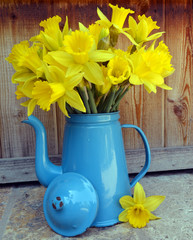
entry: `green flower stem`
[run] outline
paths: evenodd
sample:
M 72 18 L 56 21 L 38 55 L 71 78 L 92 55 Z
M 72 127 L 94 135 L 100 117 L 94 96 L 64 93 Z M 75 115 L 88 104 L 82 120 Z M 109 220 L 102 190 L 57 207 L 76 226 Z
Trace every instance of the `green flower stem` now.
M 114 97 L 114 101 L 113 104 L 115 104 L 117 99 L 118 99 L 118 98 L 122 93 L 124 89 L 124 87 L 120 87 L 116 92 Z
M 115 90 L 116 89 L 112 88 L 105 102 L 105 107 L 104 112 L 109 113 L 111 110 L 112 105 L 114 101 L 115 91 Z
M 73 114 L 74 112 L 70 105 L 67 103 L 66 104 L 66 108 L 69 114 Z
M 75 113 L 78 114 L 82 114 L 82 112 L 74 108 Z
M 92 83 L 91 86 L 92 86 L 91 89 L 94 99 L 98 98 L 97 97 L 97 92 L 95 84 Z
M 97 113 L 97 110 L 94 98 L 93 93 L 91 89 L 87 87 L 87 91 L 89 99 L 90 108 L 92 113 Z
M 83 87 L 78 87 L 77 89 L 81 97 L 83 102 L 86 109 L 86 113 L 90 114 L 91 112 L 88 101 L 85 91 Z
M 99 104 L 98 102 L 97 108 L 98 112 L 102 112 L 103 107 L 104 105 L 105 95 L 103 95 L 100 99 Z
M 128 91 L 129 90 L 128 86 L 118 98 L 112 109 L 112 111 L 117 111 L 119 106 L 119 104 L 121 100 Z
M 104 95 L 103 100 L 103 102 L 101 102 L 101 106 L 100 110 L 102 110 L 99 112 L 105 113 L 107 108 L 107 106 L 109 102 L 111 95 L 112 90 L 107 93 L 109 94 Z

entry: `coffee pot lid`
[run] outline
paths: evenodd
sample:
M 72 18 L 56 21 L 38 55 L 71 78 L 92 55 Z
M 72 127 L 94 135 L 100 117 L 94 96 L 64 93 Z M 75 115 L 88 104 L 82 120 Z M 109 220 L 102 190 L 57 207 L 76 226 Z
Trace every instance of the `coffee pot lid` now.
M 98 209 L 98 197 L 96 192 L 93 186 L 89 180 L 83 176 L 77 173 L 72 172 L 68 172 L 61 175 L 55 178 L 49 185 L 46 191 L 44 198 L 43 204 L 44 214 L 49 226 L 57 233 L 64 236 L 75 236 L 85 232 L 87 228 L 91 226 L 91 225 L 95 219 Z

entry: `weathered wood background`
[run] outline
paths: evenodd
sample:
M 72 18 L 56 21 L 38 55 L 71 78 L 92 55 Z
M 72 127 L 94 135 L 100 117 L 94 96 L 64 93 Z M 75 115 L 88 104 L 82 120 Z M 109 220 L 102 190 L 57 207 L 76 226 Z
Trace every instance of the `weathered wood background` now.
M 192 28 L 193 18 L 193 5 L 192 0 L 153 0 L 147 1 L 127 0 L 121 0 L 117 1 L 109 1 L 113 4 L 136 10 L 135 17 L 140 13 L 144 13 L 156 20 L 161 30 L 166 32 L 162 38 L 168 46 L 173 57 L 172 62 L 176 69 L 175 73 L 171 76 L 167 78 L 166 83 L 173 88 L 172 92 L 159 89 L 157 94 L 150 94 L 146 93 L 143 87 L 136 87 L 130 90 L 122 102 L 120 107 L 121 123 L 128 123 L 137 125 L 143 130 L 147 137 L 152 151 L 152 165 L 149 171 L 156 171 L 193 168 L 193 51 L 193 32 Z M 40 21 L 55 15 L 60 15 L 65 21 L 65 16 L 68 15 L 71 28 L 76 29 L 79 21 L 86 25 L 86 26 L 98 19 L 96 9 L 98 7 L 110 18 L 111 14 L 111 10 L 108 6 L 108 0 L 35 0 L 1 0 L 0 3 L 0 183 L 20 181 L 28 181 L 35 180 L 34 162 L 35 148 L 35 135 L 33 129 L 29 126 L 21 123 L 22 120 L 26 118 L 26 109 L 20 106 L 15 97 L 15 87 L 11 82 L 11 77 L 14 71 L 11 65 L 4 60 L 9 54 L 14 44 L 30 39 L 30 37 L 39 33 L 40 29 L 39 25 Z M 62 151 L 62 141 L 65 118 L 57 107 L 53 107 L 51 111 L 46 113 L 36 109 L 34 114 L 43 122 L 47 130 L 49 155 L 55 155 L 54 159 L 58 158 Z M 144 160 L 144 154 L 142 142 L 138 134 L 132 130 L 124 130 L 124 139 L 129 172 L 138 172 L 142 165 Z M 125 49 L 128 43 L 126 39 L 121 39 L 118 46 Z

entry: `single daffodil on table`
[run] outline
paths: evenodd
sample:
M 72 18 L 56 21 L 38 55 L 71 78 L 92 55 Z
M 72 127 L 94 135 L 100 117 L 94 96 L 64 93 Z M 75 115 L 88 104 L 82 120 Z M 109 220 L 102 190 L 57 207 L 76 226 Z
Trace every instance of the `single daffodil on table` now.
M 134 188 L 134 197 L 128 196 L 123 196 L 119 201 L 123 209 L 125 209 L 124 211 L 120 213 L 119 217 L 119 221 L 124 222 L 128 222 L 135 228 L 140 228 L 145 227 L 149 220 L 152 220 L 161 219 L 150 212 L 154 211 L 164 200 L 166 196 L 151 196 L 146 198 L 146 196 L 143 188 L 141 184 L 137 183 Z

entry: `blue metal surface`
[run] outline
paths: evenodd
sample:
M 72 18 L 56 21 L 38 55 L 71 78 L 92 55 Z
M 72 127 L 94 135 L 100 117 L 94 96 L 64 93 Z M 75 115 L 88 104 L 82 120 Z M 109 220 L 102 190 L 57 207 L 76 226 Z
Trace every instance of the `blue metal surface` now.
M 48 155 L 47 144 L 47 138 L 45 129 L 42 123 L 39 119 L 32 115 L 30 115 L 27 120 L 21 121 L 30 125 L 34 128 L 36 136 L 36 144 L 35 163 L 35 168 L 37 177 L 39 181 L 43 186 L 47 187 L 52 180 L 57 176 L 62 174 L 62 168 L 63 167 L 54 165 L 49 159 Z
M 94 187 L 99 197 L 99 207 L 96 218 L 92 224 L 92 226 L 103 227 L 112 225 L 118 222 L 118 216 L 122 210 L 118 200 L 125 195 L 131 195 L 131 189 L 145 174 L 150 166 L 151 156 L 148 142 L 142 130 L 136 126 L 127 124 L 121 126 L 119 120 L 119 112 L 115 113 L 89 114 L 76 114 L 70 115 L 70 118 L 66 118 L 63 143 L 62 166 L 60 167 L 54 165 L 49 161 L 47 153 L 46 138 L 45 130 L 41 122 L 33 116 L 30 116 L 28 120 L 24 121 L 34 127 L 36 132 L 36 174 L 41 184 L 48 186 L 50 182 L 53 183 L 55 177 L 64 173 L 72 172 L 80 174 L 88 179 Z M 144 143 L 146 154 L 146 158 L 144 167 L 136 177 L 130 183 L 127 168 L 122 133 L 122 128 L 133 128 L 137 130 L 142 138 Z M 60 209 L 57 204 L 55 204 L 56 208 Z M 55 186 L 59 189 L 57 186 L 57 181 Z
M 50 227 L 57 233 L 64 236 L 75 236 L 85 232 L 88 227 L 90 227 L 96 216 L 98 208 L 98 197 L 96 192 L 94 188 L 90 182 L 86 178 L 79 174 L 75 173 L 65 173 L 55 178 L 48 187 L 45 194 L 43 204 L 44 211 L 45 217 Z
M 150 166 L 151 160 L 151 154 L 149 144 L 147 139 L 143 131 L 138 127 L 134 125 L 124 124 L 123 123 L 122 128 L 133 128 L 137 130 L 141 137 L 143 141 L 145 149 L 146 158 L 144 167 L 142 169 L 137 175 L 131 182 L 130 184 L 131 188 L 134 187 L 134 186 L 146 173 Z
M 131 195 L 131 189 L 126 162 L 121 126 L 119 120 L 119 113 L 94 114 L 83 114 L 81 115 L 77 114 L 71 115 L 71 118 L 67 118 L 65 127 L 64 136 L 63 147 L 62 166 L 63 172 L 76 172 L 81 174 L 87 178 L 92 183 L 98 194 L 99 198 L 99 208 L 97 216 L 92 225 L 99 227 L 109 226 L 118 222 L 118 216 L 122 210 L 119 201 L 120 197 L 127 195 Z M 150 164 L 150 150 L 147 141 L 142 133 L 140 129 L 140 133 L 143 138 L 146 147 L 146 163 L 142 171 L 138 175 L 132 183 L 132 186 L 144 176 L 148 169 Z M 137 127 L 132 125 L 128 125 L 125 127 L 133 127 L 139 131 Z

